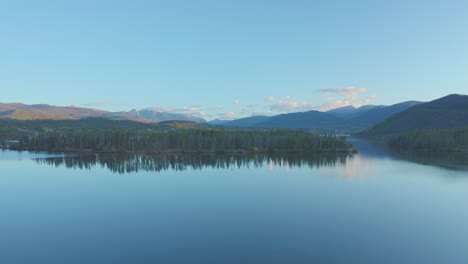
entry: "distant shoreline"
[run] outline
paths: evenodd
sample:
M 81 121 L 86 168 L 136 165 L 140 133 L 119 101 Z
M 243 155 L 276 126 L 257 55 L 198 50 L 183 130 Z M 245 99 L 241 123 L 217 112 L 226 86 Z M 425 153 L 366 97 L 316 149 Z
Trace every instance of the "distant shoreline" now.
M 223 151 L 197 150 L 170 149 L 166 150 L 127 150 L 103 151 L 88 149 L 71 149 L 67 148 L 63 149 L 38 149 L 16 148 L 4 148 L 0 147 L 0 149 L 4 150 L 25 151 L 35 151 L 55 153 L 59 152 L 64 153 L 70 153 L 115 154 L 222 154 L 290 154 L 322 154 L 333 153 L 354 154 L 358 153 L 358 150 L 353 148 L 349 149 L 344 148 L 336 149 L 323 149 L 306 151 L 298 150 L 276 150 L 272 151 L 266 150 L 258 150 L 254 151 L 250 150 L 227 150 Z

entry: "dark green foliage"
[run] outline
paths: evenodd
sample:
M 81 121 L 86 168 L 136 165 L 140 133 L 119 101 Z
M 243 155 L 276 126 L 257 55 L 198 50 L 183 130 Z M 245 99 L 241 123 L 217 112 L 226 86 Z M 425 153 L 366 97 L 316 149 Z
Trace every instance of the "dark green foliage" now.
M 226 122 L 222 124 L 223 126 L 236 127 L 254 127 L 258 126 L 258 124 L 266 121 L 272 118 L 274 118 L 270 116 L 252 116 L 250 117 L 242 118 Z
M 38 132 L 53 130 L 58 130 L 62 131 L 66 130 L 87 129 L 95 130 L 106 129 L 135 129 L 139 130 L 146 129 L 153 129 L 164 130 L 178 128 L 206 128 L 210 127 L 209 125 L 199 124 L 187 121 L 169 121 L 158 123 L 145 123 L 126 120 L 115 120 L 103 118 L 85 118 L 87 119 L 75 120 L 26 120 L 0 119 L 0 129 L 9 128 Z
M 323 136 L 316 134 L 299 131 L 281 130 L 266 130 L 262 131 L 246 130 L 186 129 L 164 130 L 166 131 L 149 130 L 143 131 L 127 129 L 120 129 L 116 130 L 70 130 L 62 132 L 46 132 L 21 139 L 20 148 L 32 150 L 67 151 L 88 151 L 111 152 L 141 151 L 150 152 L 208 152 L 212 153 L 227 152 L 307 152 L 336 151 L 348 151 L 350 147 L 345 137 L 329 135 Z
M 330 114 L 322 112 L 316 111 L 308 111 L 306 112 L 300 112 L 296 113 L 282 114 L 271 117 L 265 120 L 259 119 L 260 122 L 256 123 L 250 126 L 261 128 L 290 129 L 326 129 L 342 127 L 343 125 L 343 120 Z
M 349 122 L 354 125 L 364 128 L 371 126 L 383 121 L 388 118 L 395 114 L 402 112 L 416 105 L 420 104 L 420 102 L 414 101 L 409 101 L 387 106 L 378 106 L 374 108 L 368 109 L 356 114 L 355 117 L 349 119 Z
M 415 101 L 409 101 L 389 106 L 363 106 L 360 108 L 355 108 L 351 106 L 332 110 L 325 112 L 312 111 L 284 114 L 273 116 L 254 116 L 230 121 L 222 124 L 222 126 L 237 127 L 266 128 L 285 129 L 299 129 L 312 130 L 324 132 L 349 133 L 360 131 L 371 125 L 375 124 L 382 121 L 393 114 L 403 111 L 419 103 Z
M 451 95 L 426 103 L 420 104 L 392 116 L 384 121 L 365 131 L 364 135 L 375 135 L 392 134 L 412 131 L 416 130 L 439 129 L 448 129 L 464 127 L 468 125 L 468 96 L 460 95 Z
M 147 124 L 130 121 L 90 118 L 81 120 L 38 120 L 32 121 L 0 120 L 0 140 L 18 140 L 19 144 L 9 147 L 19 149 L 59 151 L 87 151 L 110 152 L 132 152 L 136 151 L 153 152 L 208 152 L 212 153 L 229 152 L 311 152 L 334 151 L 349 151 L 350 147 L 344 136 L 322 135 L 300 131 L 288 130 L 258 130 L 236 129 L 215 129 L 208 125 L 202 125 L 191 122 L 176 121 L 164 122 L 157 124 Z
M 468 151 L 468 127 L 466 128 L 441 130 L 420 130 L 401 134 L 393 136 L 388 139 L 388 146 L 395 148 L 400 148 L 416 150 L 435 151 Z

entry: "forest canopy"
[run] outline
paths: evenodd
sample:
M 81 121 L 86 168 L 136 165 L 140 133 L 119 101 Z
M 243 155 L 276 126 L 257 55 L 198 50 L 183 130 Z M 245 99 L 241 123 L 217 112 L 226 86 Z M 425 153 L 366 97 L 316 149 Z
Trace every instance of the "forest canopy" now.
M 165 123 L 159 126 L 149 125 L 140 125 L 129 128 L 113 121 L 110 125 L 99 128 L 96 120 L 90 120 L 92 127 L 81 124 L 76 121 L 40 123 L 21 123 L 23 126 L 6 126 L 0 127 L 0 145 L 14 149 L 25 150 L 96 152 L 199 152 L 212 153 L 235 152 L 307 152 L 311 153 L 324 152 L 348 152 L 352 150 L 352 146 L 348 143 L 345 136 L 329 134 L 325 135 L 297 130 L 253 129 L 223 129 L 206 126 L 202 127 L 194 126 L 186 122 L 179 122 Z M 7 140 L 18 140 L 17 144 L 8 144 Z

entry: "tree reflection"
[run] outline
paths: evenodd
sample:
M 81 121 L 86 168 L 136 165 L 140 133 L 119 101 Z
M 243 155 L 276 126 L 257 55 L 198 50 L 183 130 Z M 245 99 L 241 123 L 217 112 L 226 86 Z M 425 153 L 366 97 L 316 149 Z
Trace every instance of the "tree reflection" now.
M 148 155 L 139 154 L 135 155 L 103 154 L 71 156 L 48 158 L 39 158 L 33 159 L 38 163 L 58 167 L 65 166 L 66 168 L 90 170 L 96 166 L 100 166 L 108 169 L 114 173 L 124 174 L 143 171 L 150 172 L 158 172 L 167 170 L 184 171 L 182 170 L 193 169 L 200 170 L 205 168 L 224 169 L 250 167 L 262 167 L 267 165 L 277 167 L 303 167 L 314 168 L 327 167 L 344 166 L 352 154 L 344 154 L 329 153 L 325 154 L 301 155 L 292 154 L 282 155 L 194 155 L 182 154 Z
M 435 166 L 440 167 L 445 169 L 456 170 L 468 170 L 468 153 L 464 152 L 455 152 L 433 151 L 435 152 L 421 151 L 408 150 L 400 149 L 390 149 L 392 155 L 396 158 L 421 164 Z

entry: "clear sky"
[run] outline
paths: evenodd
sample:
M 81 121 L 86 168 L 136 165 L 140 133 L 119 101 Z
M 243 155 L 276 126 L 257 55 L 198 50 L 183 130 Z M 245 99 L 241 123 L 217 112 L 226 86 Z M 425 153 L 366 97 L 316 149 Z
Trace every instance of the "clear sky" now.
M 247 0 L 223 1 L 219 0 L 113 1 L 26 1 L 0 1 L 0 102 L 45 103 L 64 106 L 71 105 L 116 111 L 153 107 L 169 111 L 190 113 L 203 116 L 207 119 L 241 117 L 256 114 L 272 114 L 317 109 L 322 110 L 350 104 L 391 104 L 408 100 L 428 101 L 452 93 L 468 94 L 468 1 L 355 0 L 351 1 Z

